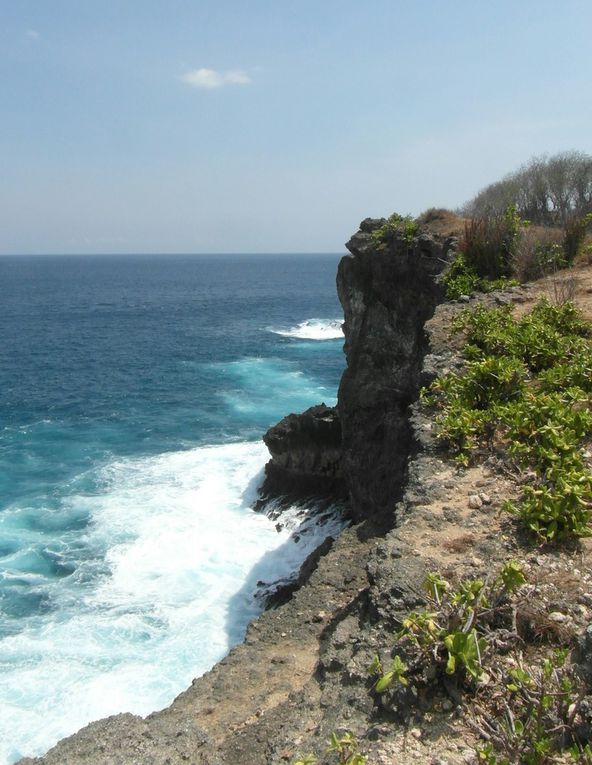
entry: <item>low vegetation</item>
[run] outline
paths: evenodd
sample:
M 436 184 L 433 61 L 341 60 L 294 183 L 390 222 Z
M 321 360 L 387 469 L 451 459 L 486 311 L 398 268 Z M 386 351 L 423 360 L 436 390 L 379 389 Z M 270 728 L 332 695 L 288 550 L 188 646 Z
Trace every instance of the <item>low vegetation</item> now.
M 558 753 L 565 750 L 574 762 L 589 763 L 591 751 L 587 743 L 585 681 L 567 661 L 569 650 L 555 647 L 537 660 L 524 660 L 524 650 L 528 637 L 517 618 L 528 594 L 522 592 L 527 579 L 518 563 L 510 560 L 489 583 L 476 578 L 462 581 L 455 588 L 438 573 L 430 573 L 424 582 L 426 609 L 408 614 L 391 650 L 390 663 L 386 669 L 377 654 L 368 672 L 377 679 L 373 683 L 374 692 L 384 697 L 382 702 L 405 720 L 417 706 L 426 706 L 442 686 L 455 702 L 465 708 L 467 722 L 485 743 L 476 750 L 478 761 L 490 765 L 521 763 L 540 765 L 556 762 Z
M 357 740 L 350 731 L 345 731 L 341 733 L 333 732 L 331 735 L 330 741 L 325 753 L 328 758 L 323 761 L 327 763 L 331 762 L 340 765 L 366 765 L 367 761 L 367 757 L 359 752 L 359 745 Z M 314 754 L 307 754 L 296 760 L 293 765 L 322 765 Z
M 592 474 L 582 453 L 583 446 L 592 431 L 592 329 L 572 303 L 556 306 L 542 299 L 530 313 L 520 319 L 514 319 L 511 306 L 489 309 L 481 307 L 460 312 L 452 331 L 464 333 L 466 366 L 460 373 L 453 372 L 435 381 L 423 398 L 439 411 L 435 423 L 437 436 L 461 464 L 466 465 L 489 453 L 493 453 L 504 462 L 506 468 L 523 478 L 520 502 L 506 502 L 506 509 L 518 517 L 530 532 L 543 542 L 558 541 L 590 535 L 592 515 Z
M 515 205 L 509 205 L 502 214 L 494 213 L 468 219 L 465 223 L 464 232 L 459 245 L 459 254 L 444 277 L 448 299 L 456 299 L 477 292 L 490 292 L 497 289 L 514 285 L 521 281 L 552 275 L 565 268 L 571 266 L 579 255 L 585 254 L 587 232 L 592 224 L 592 214 L 568 219 L 562 228 L 548 228 L 531 225 L 529 221 L 521 218 Z
M 424 607 L 407 614 L 391 644 L 375 655 L 369 669 L 369 689 L 381 714 L 408 724 L 445 694 L 480 739 L 474 758 L 484 765 L 549 765 L 556 762 L 592 765 L 592 703 L 587 679 L 569 659 L 575 636 L 549 621 L 545 606 L 531 601 L 537 587 L 529 584 L 522 564 L 511 559 L 490 577 L 461 579 L 453 573 L 430 572 L 424 582 Z M 573 284 L 565 278 L 555 280 L 554 303 L 543 298 L 530 313 L 517 318 L 511 305 L 460 311 L 451 330 L 463 336 L 462 367 L 439 378 L 422 395 L 425 404 L 435 409 L 435 437 L 462 467 L 487 459 L 516 481 L 518 496 L 502 505 L 525 529 L 533 543 L 555 550 L 592 534 L 592 474 L 589 451 L 592 432 L 592 326 L 571 301 Z M 511 176 L 481 192 L 463 211 L 467 214 L 457 256 L 444 278 L 449 299 L 513 286 L 521 280 L 556 274 L 582 256 L 592 258 L 592 244 L 585 240 L 592 225 L 592 157 L 575 153 L 535 159 Z M 450 236 L 452 212 L 434 208 L 415 219 L 394 214 L 371 235 L 378 248 L 402 240 L 410 246 L 424 227 L 441 225 L 440 235 Z M 309 753 L 293 765 L 364 765 L 368 761 L 351 732 L 334 733 L 321 761 Z
M 402 237 L 408 244 L 412 243 L 419 230 L 419 223 L 410 215 L 403 216 L 396 213 L 393 213 L 380 228 L 376 229 L 372 234 L 372 237 L 377 246 L 390 244 L 396 238 Z
M 379 675 L 374 687 L 379 694 L 395 688 L 390 702 L 403 714 L 407 698 L 401 699 L 398 686 L 414 689 L 414 695 L 447 678 L 448 691 L 460 701 L 462 688 L 473 686 L 482 679 L 485 659 L 492 632 L 496 627 L 512 628 L 512 610 L 509 597 L 526 579 L 517 563 L 509 562 L 491 584 L 478 579 L 462 581 L 456 590 L 438 572 L 427 575 L 424 586 L 428 608 L 424 611 L 410 613 L 403 622 L 403 627 L 396 637 L 398 651 L 386 671 L 378 654 L 369 668 L 369 674 Z

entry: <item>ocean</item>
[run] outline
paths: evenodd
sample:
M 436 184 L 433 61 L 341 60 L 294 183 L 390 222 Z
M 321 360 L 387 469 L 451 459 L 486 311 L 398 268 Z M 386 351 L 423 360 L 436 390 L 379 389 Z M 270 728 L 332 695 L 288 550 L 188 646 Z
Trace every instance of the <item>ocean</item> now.
M 0 257 L 0 700 L 0 765 L 38 754 L 92 720 L 122 711 L 144 715 L 165 705 L 242 639 L 247 623 L 261 611 L 256 584 L 286 578 L 327 534 L 336 534 L 344 523 L 338 514 L 321 525 L 307 507 L 291 508 L 278 523 L 252 509 L 268 454 L 260 436 L 284 415 L 321 402 L 333 405 L 343 366 L 341 312 L 334 287 L 339 255 L 299 255 L 139 256 Z

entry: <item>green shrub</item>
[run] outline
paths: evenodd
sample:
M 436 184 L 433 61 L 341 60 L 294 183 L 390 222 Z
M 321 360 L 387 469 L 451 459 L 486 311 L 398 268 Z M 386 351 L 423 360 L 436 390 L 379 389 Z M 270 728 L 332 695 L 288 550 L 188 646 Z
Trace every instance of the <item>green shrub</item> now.
M 469 295 L 480 290 L 482 280 L 474 270 L 467 263 L 463 253 L 459 253 L 443 278 L 446 286 L 446 294 L 449 300 L 459 299 L 463 295 Z
M 592 394 L 592 350 L 588 344 L 582 344 L 579 349 L 575 342 L 573 348 L 573 354 L 564 362 L 556 363 L 550 368 L 542 372 L 537 378 L 537 384 L 543 392 L 555 392 L 569 389 L 574 387 L 588 394 Z
M 339 734 L 332 732 L 329 744 L 326 750 L 326 754 L 336 756 L 338 765 L 366 765 L 367 761 L 367 757 L 359 752 L 359 745 L 357 739 L 349 730 Z M 298 758 L 292 765 L 319 765 L 319 759 L 313 754 L 308 754 Z
M 504 289 L 515 285 L 518 283 L 515 279 L 511 279 L 507 277 L 501 277 L 493 280 L 479 276 L 472 266 L 468 265 L 465 255 L 461 251 L 455 259 L 446 273 L 443 280 L 446 287 L 446 295 L 449 300 L 459 299 L 463 295 L 470 295 L 476 292 L 483 292 L 488 293 L 498 289 Z
M 378 655 L 368 669 L 369 675 L 378 676 L 374 683 L 374 690 L 380 694 L 399 687 L 418 689 L 449 676 L 458 686 L 473 687 L 481 679 L 484 671 L 484 658 L 489 648 L 492 620 L 503 626 L 511 615 L 509 597 L 526 581 L 521 568 L 514 560 L 503 566 L 496 578 L 487 583 L 479 579 L 463 580 L 455 590 L 438 572 L 428 574 L 424 582 L 427 605 L 426 611 L 409 613 L 403 621 L 401 630 L 397 634 L 390 666 L 385 670 Z M 396 704 L 396 698 L 392 696 L 391 701 Z
M 499 406 L 522 396 L 527 378 L 527 369 L 521 361 L 515 358 L 490 356 L 468 363 L 462 375 L 452 373 L 435 381 L 431 389 L 431 402 L 442 405 L 443 413 L 436 418 L 435 426 L 438 437 L 452 448 L 461 462 L 467 465 L 470 454 L 474 452 L 482 445 L 491 443 L 499 417 L 498 410 Z
M 411 244 L 413 240 L 417 235 L 419 230 L 419 226 L 416 220 L 410 215 L 402 216 L 394 212 L 381 227 L 372 232 L 372 238 L 376 245 L 381 245 L 390 244 L 395 240 L 402 237 L 407 244 Z
M 530 313 L 516 321 L 509 306 L 488 310 L 481 306 L 461 312 L 453 324 L 453 332 L 464 331 L 466 339 L 464 352 L 468 364 L 461 374 L 451 373 L 434 382 L 424 400 L 440 409 L 435 421 L 436 436 L 450 449 L 460 463 L 466 465 L 482 450 L 503 446 L 514 466 L 531 470 L 529 482 L 523 486 L 519 504 L 507 502 L 505 508 L 516 515 L 531 532 L 544 541 L 557 541 L 590 535 L 592 519 L 592 474 L 582 457 L 581 446 L 592 432 L 592 356 L 591 327 L 573 304 L 555 305 L 542 299 Z

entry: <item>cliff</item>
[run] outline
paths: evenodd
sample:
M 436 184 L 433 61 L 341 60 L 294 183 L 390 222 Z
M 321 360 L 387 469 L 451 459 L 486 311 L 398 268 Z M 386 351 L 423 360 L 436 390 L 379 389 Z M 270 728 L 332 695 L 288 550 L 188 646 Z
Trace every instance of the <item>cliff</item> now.
M 345 353 L 347 365 L 339 387 L 338 407 L 342 428 L 342 470 L 347 479 L 352 515 L 355 522 L 374 515 L 391 516 L 394 503 L 400 498 L 412 436 L 409 424 L 409 405 L 417 398 L 423 361 L 427 348 L 425 324 L 444 297 L 444 289 L 438 277 L 450 261 L 456 242 L 454 238 L 439 239 L 425 234 L 410 238 L 403 230 L 390 236 L 388 241 L 377 245 L 375 234 L 386 224 L 384 219 L 366 219 L 346 245 L 351 254 L 340 261 L 337 277 L 337 290 L 344 312 Z
M 301 499 L 311 496 L 318 498 L 341 498 L 346 494 L 341 462 L 342 438 L 340 421 L 336 409 L 321 404 L 310 408 L 301 414 L 289 414 L 265 433 L 264 440 L 272 458 L 266 467 L 266 476 L 261 492 L 261 507 L 265 505 L 265 498 L 278 497 L 288 501 L 292 498 Z
M 590 614 L 579 603 L 592 603 L 592 580 L 583 574 L 574 585 L 573 560 L 542 551 L 523 552 L 510 522 L 495 511 L 518 490 L 509 477 L 496 471 L 495 463 L 464 470 L 449 462 L 434 441 L 430 416 L 416 399 L 419 385 L 461 363 L 449 337 L 450 322 L 463 305 L 437 304 L 443 297 L 438 278 L 449 258 L 455 240 L 397 235 L 381 243 L 374 234 L 384 221 L 364 221 L 339 267 L 338 290 L 344 307 L 347 368 L 340 387 L 337 412 L 320 407 L 286 418 L 266 435 L 273 459 L 268 471 L 267 492 L 290 493 L 337 486 L 348 492 L 354 523 L 316 560 L 307 564 L 308 581 L 281 607 L 266 611 L 249 626 L 245 641 L 163 710 L 146 717 L 119 715 L 93 723 L 56 746 L 45 757 L 20 764 L 151 765 L 232 765 L 293 763 L 299 755 L 311 751 L 322 757 L 332 730 L 353 730 L 372 765 L 463 764 L 470 761 L 475 738 L 455 709 L 454 697 L 440 690 L 420 703 L 411 697 L 407 714 L 396 714 L 373 689 L 367 668 L 377 653 L 388 662 L 395 632 L 406 614 L 423 603 L 422 582 L 426 571 L 436 570 L 486 579 L 500 562 L 520 557 L 526 570 L 533 570 L 546 603 L 581 627 Z M 535 289 L 515 288 L 483 299 L 493 305 L 502 302 L 531 303 Z M 592 551 L 584 549 L 578 564 L 583 573 L 592 564 Z
M 414 443 L 409 423 L 409 406 L 417 396 L 428 340 L 423 327 L 445 295 L 439 276 L 453 257 L 457 239 L 423 234 L 411 238 L 403 231 L 391 231 L 383 243 L 378 240 L 387 220 L 367 218 L 346 245 L 350 253 L 340 261 L 337 276 L 337 292 L 344 311 L 344 349 L 347 365 L 339 387 L 337 411 L 317 406 L 300 415 L 291 414 L 264 436 L 272 458 L 266 467 L 265 496 L 283 495 L 306 497 L 312 492 L 347 494 L 351 518 L 356 522 L 371 519 L 376 523 L 393 524 L 392 508 L 401 495 L 409 453 Z

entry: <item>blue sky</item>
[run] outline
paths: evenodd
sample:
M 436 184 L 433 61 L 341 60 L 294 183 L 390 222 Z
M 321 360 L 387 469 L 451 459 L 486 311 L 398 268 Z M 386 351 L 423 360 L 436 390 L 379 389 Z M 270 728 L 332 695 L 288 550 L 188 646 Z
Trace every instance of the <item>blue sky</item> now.
M 0 253 L 187 252 L 338 252 L 363 217 L 418 212 L 430 206 L 456 206 L 533 155 L 575 149 L 592 153 L 592 63 L 589 40 L 592 18 L 591 0 L 365 0 L 248 0 L 0 0 Z

